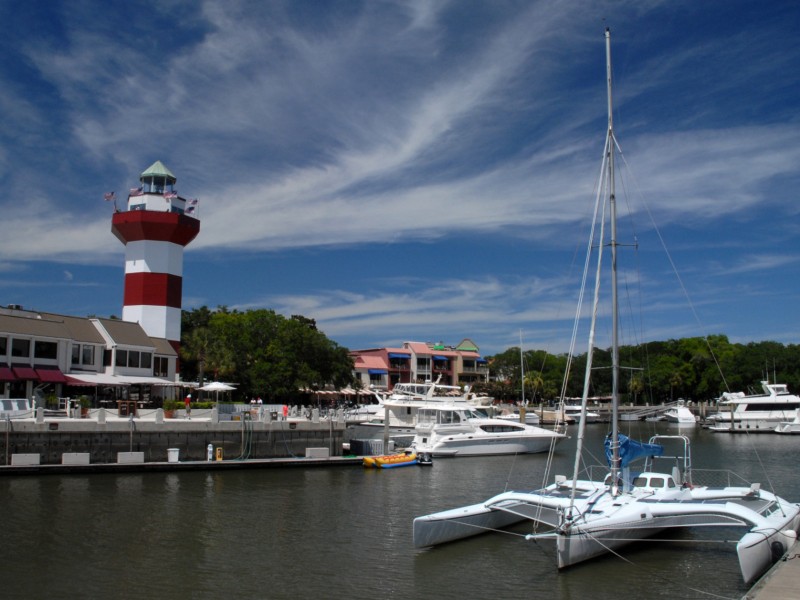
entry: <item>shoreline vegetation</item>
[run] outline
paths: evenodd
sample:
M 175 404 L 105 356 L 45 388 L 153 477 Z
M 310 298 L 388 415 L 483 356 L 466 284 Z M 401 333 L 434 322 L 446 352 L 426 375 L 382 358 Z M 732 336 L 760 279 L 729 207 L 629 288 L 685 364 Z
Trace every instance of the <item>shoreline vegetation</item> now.
M 269 309 L 238 311 L 222 306 L 213 311 L 206 306 L 182 313 L 181 378 L 186 381 L 226 380 L 238 382 L 236 394 L 245 403 L 252 397 L 261 397 L 272 403 L 295 404 L 298 389 L 358 388 L 349 351 L 319 331 L 314 320 L 298 315 L 287 318 Z M 719 334 L 706 337 L 693 337 L 619 347 L 623 374 L 621 382 L 622 401 L 634 404 L 656 404 L 684 398 L 699 401 L 716 400 L 722 392 L 757 390 L 761 380 L 784 383 L 793 391 L 800 389 L 800 345 L 765 341 L 743 344 L 730 342 L 726 335 Z M 550 354 L 543 350 L 526 350 L 523 354 L 525 366 L 525 398 L 535 404 L 559 396 L 567 360 L 567 354 Z M 474 391 L 504 402 L 516 402 L 522 398 L 520 347 L 511 347 L 503 352 L 486 357 L 489 365 L 491 382 L 474 385 Z M 593 396 L 603 397 L 611 393 L 610 350 L 596 349 L 593 361 L 596 367 L 592 378 Z M 583 377 L 572 377 L 566 388 L 566 397 L 579 397 Z M 582 373 L 586 354 L 574 356 L 571 373 Z

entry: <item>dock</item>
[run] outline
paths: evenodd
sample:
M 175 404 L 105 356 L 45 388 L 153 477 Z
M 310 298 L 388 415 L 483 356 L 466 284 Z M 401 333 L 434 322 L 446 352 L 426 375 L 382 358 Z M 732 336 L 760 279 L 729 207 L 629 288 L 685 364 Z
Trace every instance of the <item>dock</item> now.
M 157 472 L 220 471 L 250 469 L 283 468 L 334 467 L 362 466 L 363 456 L 334 456 L 325 458 L 299 457 L 255 459 L 241 459 L 198 461 L 185 461 L 171 462 L 167 461 L 132 463 L 49 464 L 0 466 L 0 476 L 88 474 L 107 474 Z
M 763 575 L 743 598 L 743 600 L 794 600 L 798 598 L 798 590 L 800 590 L 800 543 L 796 543 L 764 576 Z

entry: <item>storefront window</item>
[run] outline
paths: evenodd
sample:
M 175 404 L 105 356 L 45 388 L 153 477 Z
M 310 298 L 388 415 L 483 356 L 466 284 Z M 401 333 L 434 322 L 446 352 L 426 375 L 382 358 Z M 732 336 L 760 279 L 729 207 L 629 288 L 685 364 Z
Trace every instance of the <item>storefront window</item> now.
M 34 344 L 34 357 L 38 359 L 57 359 L 58 351 L 58 345 L 56 342 L 44 341 L 36 341 Z
M 30 354 L 31 340 L 27 339 L 13 339 L 12 344 L 12 357 L 30 358 Z
M 83 345 L 82 348 L 82 365 L 94 365 L 94 347 L 90 345 Z

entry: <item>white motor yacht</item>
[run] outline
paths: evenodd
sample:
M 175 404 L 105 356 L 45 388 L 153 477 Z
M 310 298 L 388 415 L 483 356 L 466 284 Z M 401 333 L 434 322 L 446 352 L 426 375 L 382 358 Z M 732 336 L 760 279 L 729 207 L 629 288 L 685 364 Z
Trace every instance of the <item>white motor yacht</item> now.
M 519 410 L 509 411 L 507 410 L 500 414 L 495 416 L 494 418 L 518 423 L 523 423 L 534 426 L 538 426 L 540 422 L 539 414 L 534 409 L 527 409 L 523 411 Z
M 691 411 L 683 402 L 679 401 L 677 405 L 665 411 L 663 414 L 664 419 L 668 422 L 682 426 L 692 426 L 696 425 L 697 421 L 696 417 Z
M 564 414 L 569 419 L 568 423 L 572 421 L 576 422 L 580 419 L 581 413 L 581 405 L 564 405 Z M 601 421 L 601 415 L 598 411 L 589 410 L 588 408 L 585 416 L 586 420 L 585 423 L 596 423 Z
M 466 409 L 474 408 L 474 400 L 468 387 L 462 392 L 460 387 L 440 384 L 436 382 L 413 383 L 396 383 L 390 394 L 384 398 L 379 409 L 370 420 L 350 426 L 350 439 L 383 439 L 387 437 L 399 447 L 407 447 L 413 440 L 416 434 L 417 416 L 419 409 L 424 407 L 455 404 Z
M 435 457 L 478 456 L 546 452 L 554 444 L 565 438 L 565 434 L 505 419 L 485 418 L 469 408 L 452 404 L 420 408 L 418 412 L 418 422 L 412 447 L 421 453 L 428 453 Z
M 761 381 L 763 393 L 747 395 L 742 392 L 732 393 L 724 393 L 719 401 L 720 412 L 709 417 L 707 421 L 710 430 L 720 432 L 774 432 L 779 423 L 788 421 L 794 418 L 796 411 L 800 406 L 800 398 L 795 394 L 790 393 L 786 384 L 771 384 L 767 381 Z

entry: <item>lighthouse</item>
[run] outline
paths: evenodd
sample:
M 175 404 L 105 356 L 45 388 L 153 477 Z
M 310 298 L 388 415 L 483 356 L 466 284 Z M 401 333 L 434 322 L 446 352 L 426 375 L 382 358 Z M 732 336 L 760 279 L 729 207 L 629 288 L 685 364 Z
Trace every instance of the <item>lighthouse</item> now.
M 180 346 L 183 256 L 184 248 L 199 234 L 200 222 L 194 215 L 197 200 L 188 200 L 178 195 L 174 187 L 177 179 L 159 160 L 140 175 L 141 187 L 130 190 L 125 211 L 115 210 L 112 220 L 112 232 L 125 246 L 125 275 L 122 320 L 130 322 L 138 322 L 149 336 L 167 339 L 177 352 Z

